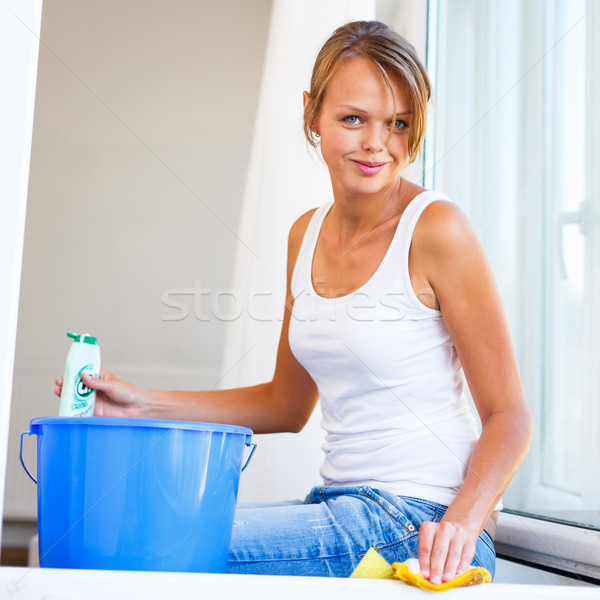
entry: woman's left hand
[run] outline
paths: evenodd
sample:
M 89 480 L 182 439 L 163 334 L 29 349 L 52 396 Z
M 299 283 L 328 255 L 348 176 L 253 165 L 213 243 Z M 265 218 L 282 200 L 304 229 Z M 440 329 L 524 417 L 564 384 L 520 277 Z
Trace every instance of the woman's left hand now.
M 438 522 L 424 522 L 421 526 L 419 532 L 419 546 L 418 550 L 420 569 L 423 576 L 435 585 L 451 580 L 469 569 L 475 553 L 475 542 L 470 534 L 459 525 L 448 521 Z

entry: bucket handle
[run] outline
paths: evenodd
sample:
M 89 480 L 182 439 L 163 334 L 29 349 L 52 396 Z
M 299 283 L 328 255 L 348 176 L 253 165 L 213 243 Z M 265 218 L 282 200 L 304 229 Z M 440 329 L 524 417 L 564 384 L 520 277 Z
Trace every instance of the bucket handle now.
M 24 469 L 33 482 L 37 484 L 37 480 L 31 473 L 27 467 L 24 461 L 23 456 L 23 439 L 25 435 L 31 435 L 31 432 L 25 431 L 20 433 L 20 444 L 19 455 L 20 461 Z M 248 457 L 244 465 L 241 470 L 243 472 L 247 468 L 252 457 L 256 449 L 257 444 L 253 443 L 249 444 L 252 448 Z
M 256 449 L 256 445 L 255 443 L 251 443 L 249 444 L 245 444 L 251 446 L 252 448 L 246 461 L 244 465 L 241 470 L 242 473 L 247 467 Z
M 31 431 L 25 431 L 20 433 L 20 448 L 19 453 L 20 461 L 23 467 L 27 474 L 32 480 L 33 482 L 37 484 L 37 481 L 31 473 L 25 464 L 23 457 L 23 439 L 24 435 L 31 435 Z

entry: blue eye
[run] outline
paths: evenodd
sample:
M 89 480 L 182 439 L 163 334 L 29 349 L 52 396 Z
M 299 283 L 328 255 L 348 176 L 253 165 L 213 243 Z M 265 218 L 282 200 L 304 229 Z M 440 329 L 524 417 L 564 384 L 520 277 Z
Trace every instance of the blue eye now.
M 344 118 L 343 120 L 347 123 L 352 125 L 357 124 L 360 122 L 359 118 L 356 116 L 353 115 L 345 117 Z
M 400 130 L 406 128 L 408 128 L 408 123 L 405 121 L 396 119 L 398 120 L 394 121 L 394 130 Z

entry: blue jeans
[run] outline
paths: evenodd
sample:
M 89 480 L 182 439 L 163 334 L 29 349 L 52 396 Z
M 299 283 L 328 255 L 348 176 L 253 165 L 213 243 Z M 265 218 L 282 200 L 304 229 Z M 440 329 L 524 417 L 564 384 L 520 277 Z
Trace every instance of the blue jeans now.
M 390 563 L 403 561 L 411 557 L 418 557 L 418 530 L 423 521 L 439 521 L 447 510 L 446 506 L 425 500 L 400 496 L 366 487 L 314 487 L 305 500 L 266 504 L 240 504 L 236 512 L 227 566 L 227 573 L 348 577 L 369 548 L 373 547 Z M 495 552 L 493 542 L 485 530 L 477 541 L 473 565 L 486 567 L 493 576 L 495 568 Z

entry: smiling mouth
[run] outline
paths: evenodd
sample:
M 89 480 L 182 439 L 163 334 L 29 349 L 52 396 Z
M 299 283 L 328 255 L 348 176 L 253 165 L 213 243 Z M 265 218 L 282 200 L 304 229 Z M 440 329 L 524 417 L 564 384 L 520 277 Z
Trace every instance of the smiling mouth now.
M 387 163 L 383 162 L 368 162 L 364 161 L 352 160 L 358 169 L 362 174 L 368 175 L 372 175 L 376 174 L 382 170 Z

